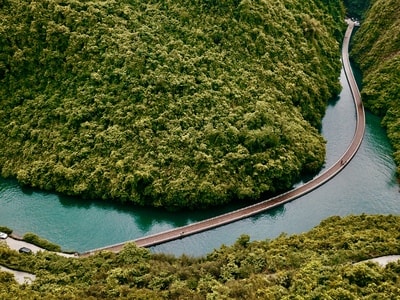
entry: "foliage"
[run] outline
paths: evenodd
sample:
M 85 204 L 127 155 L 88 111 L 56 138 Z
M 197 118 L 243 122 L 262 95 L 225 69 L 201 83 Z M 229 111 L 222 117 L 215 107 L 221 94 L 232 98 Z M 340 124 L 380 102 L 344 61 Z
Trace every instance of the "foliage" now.
M 41 238 L 35 234 L 33 233 L 27 233 L 23 236 L 23 240 L 27 242 L 35 245 L 44 249 L 51 251 L 59 252 L 61 251 L 61 247 L 45 239 Z
M 400 75 L 400 19 L 398 16 L 400 12 L 400 1 L 386 1 L 376 0 L 367 14 L 365 20 L 354 38 L 354 46 L 351 53 L 362 70 L 363 78 L 362 98 L 366 105 L 371 111 L 384 117 L 382 123 L 386 128 L 390 139 L 394 148 L 394 158 L 398 167 L 396 172 L 400 175 Z
M 0 226 L 0 232 L 3 232 L 9 235 L 13 232 L 13 230 L 5 226 Z
M 371 0 L 344 0 L 344 4 L 346 8 L 346 12 L 348 16 L 354 17 L 358 19 L 363 19 L 365 12 L 369 9 L 371 4 Z
M 223 246 L 204 257 L 196 258 L 185 256 L 179 258 L 163 254 L 152 254 L 146 249 L 138 248 L 133 244 L 128 244 L 120 253 L 100 252 L 86 258 L 66 258 L 50 252 L 43 252 L 27 257 L 0 244 L 0 264 L 34 273 L 37 279 L 30 285 L 19 285 L 6 273 L 0 271 L 0 299 L 11 299 L 17 295 L 26 299 L 40 298 L 45 299 L 395 299 L 399 295 L 400 263 L 391 263 L 383 268 L 372 262 L 356 263 L 370 258 L 400 253 L 399 233 L 400 227 L 400 217 L 390 215 L 384 216 L 360 215 L 342 218 L 334 217 L 322 221 L 320 225 L 306 233 L 290 236 L 283 234 L 276 239 L 250 242 L 247 235 L 242 235 L 235 244 L 229 247 Z
M 2 177 L 16 177 L 20 183 L 48 190 L 91 198 L 112 199 L 173 209 L 182 207 L 201 208 L 237 200 L 257 199 L 264 193 L 273 193 L 290 188 L 302 173 L 315 172 L 324 164 L 324 142 L 318 130 L 328 100 L 337 94 L 339 87 L 339 42 L 342 36 L 343 12 L 341 1 L 309 1 L 291 0 L 271 1 L 229 0 L 221 1 L 199 0 L 151 1 L 1 0 L 0 20 L 0 168 Z

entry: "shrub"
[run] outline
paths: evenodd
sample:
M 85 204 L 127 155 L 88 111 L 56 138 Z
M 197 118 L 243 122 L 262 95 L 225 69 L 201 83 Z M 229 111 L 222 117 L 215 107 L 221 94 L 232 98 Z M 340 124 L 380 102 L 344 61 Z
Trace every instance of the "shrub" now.
M 52 243 L 45 239 L 43 239 L 36 235 L 32 233 L 27 233 L 23 236 L 23 240 L 27 242 L 35 245 L 49 251 L 59 252 L 61 251 L 61 247 L 59 245 Z
M 13 232 L 13 230 L 5 226 L 0 226 L 0 232 L 3 232 L 9 235 Z

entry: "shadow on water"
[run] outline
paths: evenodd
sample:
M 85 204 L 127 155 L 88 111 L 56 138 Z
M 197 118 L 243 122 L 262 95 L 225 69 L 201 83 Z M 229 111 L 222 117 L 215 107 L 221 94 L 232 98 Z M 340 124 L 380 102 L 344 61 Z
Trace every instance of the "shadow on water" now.
M 338 94 L 336 97 L 332 97 L 332 98 L 328 100 L 327 104 L 329 105 L 327 106 L 333 107 L 339 102 L 340 98 L 340 97 Z M 325 112 L 326 114 L 326 111 Z
M 94 201 L 82 198 L 57 194 L 57 197 L 61 205 L 66 208 L 71 208 L 73 207 L 81 209 L 89 209 L 93 206 L 96 205 L 100 208 L 108 209 L 106 208 L 108 208 L 106 203 L 102 203 L 99 201 Z
M 360 69 L 356 63 L 352 60 L 351 61 L 351 67 L 357 84 L 361 92 L 362 88 L 362 73 Z
M 183 226 L 190 220 L 190 214 L 176 214 L 160 209 L 139 206 L 128 203 L 124 203 L 108 200 L 96 200 L 83 199 L 79 197 L 68 196 L 62 195 L 58 195 L 58 199 L 61 205 L 67 208 L 75 207 L 81 209 L 88 209 L 93 208 L 97 211 L 111 211 L 130 216 L 141 230 L 146 231 L 150 230 L 155 221 L 169 224 L 173 226 Z
M 146 232 L 152 232 L 161 225 L 163 229 L 180 227 L 210 218 L 235 210 L 256 202 L 250 199 L 245 200 L 235 201 L 231 204 L 219 206 L 212 209 L 194 210 L 168 211 L 164 209 L 138 206 L 131 203 L 119 203 L 115 201 L 107 200 L 86 199 L 79 197 L 66 195 L 58 193 L 53 193 L 35 188 L 20 185 L 17 180 L 0 178 L 0 193 L 3 189 L 7 194 L 2 197 L 32 212 L 34 218 L 38 219 L 34 212 L 41 208 L 47 207 L 52 210 L 51 214 L 47 214 L 49 223 L 59 222 L 63 227 L 64 218 L 69 219 L 64 216 L 66 212 L 71 214 L 70 218 L 82 218 L 82 216 L 87 216 L 89 222 L 99 222 L 95 217 L 108 218 L 115 220 L 121 219 L 130 222 L 132 226 L 138 229 L 140 235 Z M 279 213 L 280 209 L 271 211 L 271 213 Z M 9 192 L 13 190 L 13 195 L 11 198 Z M 58 201 L 59 205 L 54 204 Z M 114 213 L 115 218 L 111 217 Z M 55 217 L 51 218 L 54 213 Z
M 35 193 L 33 192 L 41 192 L 37 190 L 38 191 L 36 191 L 31 188 L 25 186 L 21 186 L 21 191 L 24 195 L 31 196 Z M 16 184 L 18 184 L 17 181 Z
M 254 216 L 250 217 L 251 222 L 255 222 L 261 219 L 265 219 L 265 216 L 267 216 L 272 219 L 275 219 L 284 215 L 285 211 L 285 207 L 284 205 L 280 205 L 276 207 L 268 210 L 262 213 L 260 213 Z
M 160 208 L 147 207 L 135 205 L 131 203 L 124 203 L 108 200 L 91 200 L 78 197 L 57 194 L 57 197 L 61 205 L 66 208 L 90 209 L 93 208 L 96 210 L 117 212 L 126 215 L 128 215 L 133 219 L 140 230 L 147 232 L 153 227 L 155 223 L 164 223 L 169 225 L 172 227 L 179 227 L 219 215 L 245 206 L 248 204 L 236 204 L 226 205 L 214 208 L 211 210 L 190 210 L 170 211 Z M 29 193 L 30 188 L 26 188 L 27 193 Z M 37 193 L 44 193 L 38 190 Z

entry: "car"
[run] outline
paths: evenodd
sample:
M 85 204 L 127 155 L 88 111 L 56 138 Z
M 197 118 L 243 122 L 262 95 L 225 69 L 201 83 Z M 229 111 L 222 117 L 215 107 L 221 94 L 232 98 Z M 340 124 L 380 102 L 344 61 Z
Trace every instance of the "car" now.
M 6 239 L 8 236 L 8 234 L 3 232 L 0 232 L 0 239 Z
M 31 254 L 32 252 L 32 250 L 26 247 L 22 247 L 19 249 L 19 253 Z

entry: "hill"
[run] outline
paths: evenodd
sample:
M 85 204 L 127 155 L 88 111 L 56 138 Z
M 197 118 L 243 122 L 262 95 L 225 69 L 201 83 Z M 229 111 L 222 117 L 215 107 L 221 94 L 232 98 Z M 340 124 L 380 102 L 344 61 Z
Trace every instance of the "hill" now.
M 67 194 L 100 199 L 110 199 L 172 209 L 185 207 L 201 208 L 233 201 L 244 201 L 288 189 L 303 173 L 316 173 L 324 163 L 325 149 L 324 141 L 318 131 L 328 100 L 339 92 L 339 44 L 344 30 L 342 1 L 302 1 L 298 0 L 258 1 L 243 0 L 107 1 L 48 0 L 38 1 L 5 0 L 0 3 L 0 168 L 2 177 L 15 177 L 22 184 Z
M 360 28 L 357 32 L 354 39 L 354 46 L 351 52 L 352 56 L 360 67 L 363 74 L 363 85 L 361 93 L 366 107 L 376 114 L 384 117 L 382 124 L 387 130 L 388 136 L 391 141 L 394 148 L 394 156 L 397 166 L 397 173 L 400 174 L 400 67 L 400 1 L 388 1 L 374 0 L 371 7 L 367 12 Z
M 162 254 L 151 254 L 148 250 L 129 244 L 120 253 L 102 252 L 86 258 L 67 258 L 48 252 L 40 252 L 34 256 L 21 254 L 0 244 L 0 264 L 36 274 L 36 280 L 30 285 L 18 285 L 13 279 L 11 274 L 0 271 L 0 299 L 217 299 L 394 299 L 399 295 L 400 263 L 391 263 L 383 268 L 374 263 L 354 263 L 371 258 L 400 253 L 399 239 L 400 223 L 400 216 L 361 216 L 335 217 L 322 221 L 320 225 L 308 232 L 292 236 L 282 235 L 272 240 L 250 242 L 248 236 L 242 235 L 232 247 L 223 246 L 204 257 L 194 258 L 183 256 L 179 258 Z
M 369 9 L 371 4 L 371 0 L 344 0 L 344 4 L 346 8 L 346 14 L 349 16 L 354 17 L 358 19 L 363 19 L 366 11 Z

